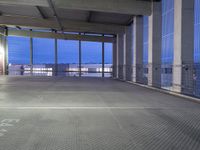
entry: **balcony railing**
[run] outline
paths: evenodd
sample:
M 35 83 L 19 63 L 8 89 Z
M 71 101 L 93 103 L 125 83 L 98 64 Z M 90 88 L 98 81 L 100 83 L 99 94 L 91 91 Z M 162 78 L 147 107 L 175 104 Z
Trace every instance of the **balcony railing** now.
M 118 72 L 118 78 L 127 80 L 127 76 L 132 81 L 134 81 L 138 83 L 147 85 L 151 85 L 152 80 L 154 77 L 153 84 L 154 86 L 167 90 L 173 91 L 175 86 L 176 87 L 180 88 L 182 93 L 184 94 L 191 95 L 196 97 L 200 97 L 200 63 L 195 63 L 197 64 L 185 64 L 181 65 L 163 64 L 151 64 L 139 65 L 141 64 L 133 65 L 121 65 L 117 66 Z M 175 82 L 173 78 L 175 77 L 180 79 L 180 75 L 173 74 L 174 70 L 179 70 L 181 73 L 182 78 L 180 82 L 182 84 L 173 83 Z
M 8 75 L 15 75 L 34 76 L 76 76 L 85 76 L 102 77 L 103 70 L 101 64 L 82 64 L 81 68 L 80 70 L 79 64 L 56 64 L 58 65 L 51 64 L 47 64 L 29 65 L 16 65 L 18 64 L 11 65 L 11 63 L 8 67 Z M 111 64 L 107 64 L 104 68 L 104 77 L 111 77 L 112 75 L 112 66 Z

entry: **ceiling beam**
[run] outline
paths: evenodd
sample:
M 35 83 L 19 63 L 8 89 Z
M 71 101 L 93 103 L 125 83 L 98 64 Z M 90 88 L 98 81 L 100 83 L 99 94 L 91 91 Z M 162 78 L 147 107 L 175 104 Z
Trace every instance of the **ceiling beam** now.
M 64 28 L 60 19 L 59 18 L 58 13 L 57 15 L 56 9 L 52 1 L 53 0 L 47 0 L 50 8 L 51 8 L 54 14 L 54 18 L 55 17 L 57 22 L 59 26 L 61 31 L 63 31 Z
M 16 26 L 17 29 L 21 30 L 21 27 L 20 26 Z
M 3 35 L 4 36 L 5 35 L 4 32 L 4 27 L 1 27 L 0 25 L 0 36 Z
M 132 24 L 133 22 L 133 17 L 132 15 L 128 21 L 127 21 L 126 25 L 128 26 Z
M 54 4 L 56 8 L 72 9 L 79 10 L 93 11 L 106 12 L 123 14 L 136 15 L 150 15 L 151 13 L 151 1 L 128 0 L 127 0 L 54 0 Z M 48 1 L 44 0 L 0 0 L 0 4 L 4 4 L 21 5 L 38 6 L 49 7 Z
M 91 22 L 93 12 L 91 11 L 90 10 L 87 18 L 87 22 Z
M 11 36 L 22 36 L 29 37 L 46 38 L 54 38 L 58 39 L 73 40 L 91 41 L 100 42 L 115 42 L 115 38 L 113 37 L 94 36 L 85 35 L 75 34 L 64 34 L 52 32 L 41 32 L 20 30 L 8 30 L 8 35 Z
M 88 32 L 106 34 L 113 34 L 124 33 L 125 31 L 125 27 L 120 25 L 101 24 L 99 23 L 90 23 L 79 21 L 62 20 L 62 24 L 64 29 L 63 31 L 74 32 Z M 53 18 L 53 20 L 49 19 L 33 18 L 28 17 L 10 16 L 0 16 L 0 25 L 15 26 L 25 27 L 32 28 L 40 28 L 51 29 L 55 29 L 59 31 L 60 29 L 59 25 L 57 23 Z
M 8 28 L 5 26 L 0 26 L 0 35 L 7 36 L 8 32 Z
M 47 19 L 46 15 L 45 15 L 40 6 L 36 6 L 36 8 L 41 17 L 41 18 L 46 19 Z

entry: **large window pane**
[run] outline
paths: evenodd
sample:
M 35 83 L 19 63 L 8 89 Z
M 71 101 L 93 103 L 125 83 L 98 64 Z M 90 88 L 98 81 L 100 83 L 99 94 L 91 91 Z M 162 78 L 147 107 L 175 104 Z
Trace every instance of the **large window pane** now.
M 55 62 L 55 46 L 54 39 L 38 38 L 33 38 L 33 63 L 36 64 L 54 64 Z
M 113 58 L 113 44 L 111 43 L 105 43 L 104 47 L 105 45 L 105 53 L 104 57 L 105 65 L 104 71 L 105 73 L 105 77 L 111 77 L 112 76 L 112 72 Z
M 28 65 L 30 62 L 30 38 L 26 37 L 21 37 L 9 36 L 7 37 L 8 45 L 8 74 L 11 75 L 24 75 L 27 73 L 23 70 L 28 67 Z
M 38 38 L 33 38 L 33 62 L 34 66 L 33 67 L 33 71 L 34 75 L 47 76 L 52 76 L 53 71 L 54 73 L 55 64 L 54 66 L 55 60 L 55 43 L 54 39 Z
M 101 76 L 102 66 L 102 43 L 98 42 L 81 42 L 82 54 L 82 76 Z
M 79 74 L 79 41 L 71 40 L 58 40 L 58 75 L 73 76 L 78 76 Z
M 30 38 L 24 37 L 14 37 L 8 36 L 7 41 L 8 39 L 8 63 L 11 64 L 29 64 L 30 62 Z

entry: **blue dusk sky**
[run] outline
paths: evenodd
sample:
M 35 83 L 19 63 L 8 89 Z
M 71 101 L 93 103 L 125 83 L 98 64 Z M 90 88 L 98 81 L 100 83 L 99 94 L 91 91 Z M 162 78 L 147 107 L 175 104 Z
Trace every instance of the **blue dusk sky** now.
M 8 60 L 9 64 L 29 64 L 30 60 L 30 38 L 26 37 L 17 37 L 9 36 L 8 39 Z M 36 64 L 53 64 L 54 62 L 55 54 L 54 47 L 55 49 L 54 40 L 55 39 L 38 38 L 33 38 L 33 63 Z M 63 64 L 77 64 L 79 59 L 79 42 L 74 40 L 58 40 L 58 63 Z M 85 41 L 81 42 L 82 54 L 82 61 L 83 65 L 85 63 L 98 64 L 102 62 L 102 43 L 98 42 L 83 42 Z M 112 44 L 110 43 L 105 43 L 105 63 L 107 64 L 111 64 L 112 62 Z

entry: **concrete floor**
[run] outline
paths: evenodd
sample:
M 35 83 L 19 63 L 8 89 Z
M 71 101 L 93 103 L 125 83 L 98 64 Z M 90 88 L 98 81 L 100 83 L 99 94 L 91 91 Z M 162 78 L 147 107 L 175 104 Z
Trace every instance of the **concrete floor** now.
M 195 103 L 182 98 L 180 98 L 137 86 L 110 79 L 84 78 L 22 77 L 10 77 L 0 76 L 0 150 L 200 150 L 200 104 Z

